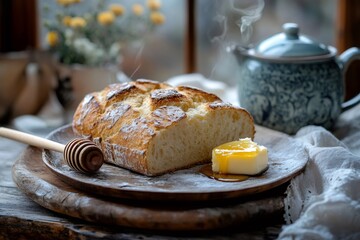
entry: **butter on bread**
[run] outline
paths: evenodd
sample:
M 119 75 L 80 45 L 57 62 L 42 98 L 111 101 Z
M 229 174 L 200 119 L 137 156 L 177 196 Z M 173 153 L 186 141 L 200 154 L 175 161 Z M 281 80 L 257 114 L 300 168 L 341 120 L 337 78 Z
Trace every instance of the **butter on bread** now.
M 221 101 L 216 95 L 208 93 L 196 88 L 184 86 L 174 87 L 167 84 L 149 80 L 138 80 L 133 82 L 113 84 L 98 92 L 88 94 L 79 105 L 74 115 L 73 122 L 73 129 L 75 133 L 91 139 L 103 150 L 106 162 L 149 176 L 154 176 L 193 166 L 200 163 L 210 162 L 213 148 L 223 143 L 247 137 L 253 138 L 255 131 L 253 119 L 246 110 Z

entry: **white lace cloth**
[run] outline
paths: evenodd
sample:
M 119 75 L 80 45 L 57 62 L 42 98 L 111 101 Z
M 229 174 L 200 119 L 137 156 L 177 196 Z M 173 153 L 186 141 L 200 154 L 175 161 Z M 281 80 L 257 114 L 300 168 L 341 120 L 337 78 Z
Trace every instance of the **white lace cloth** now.
M 339 137 L 337 138 L 331 133 L 322 128 L 313 126 L 304 127 L 294 137 L 303 142 L 309 154 L 309 161 L 304 173 L 294 178 L 289 186 L 285 200 L 285 220 L 289 225 L 285 226 L 278 239 L 360 239 L 360 127 L 360 104 L 353 109 L 346 112 L 341 115 L 333 133 Z

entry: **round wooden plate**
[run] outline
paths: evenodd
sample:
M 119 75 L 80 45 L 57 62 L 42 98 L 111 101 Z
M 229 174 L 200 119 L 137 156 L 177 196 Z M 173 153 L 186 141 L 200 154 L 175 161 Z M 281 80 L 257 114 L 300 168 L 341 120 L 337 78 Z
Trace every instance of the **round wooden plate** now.
M 258 128 L 255 140 L 260 144 L 268 147 L 269 157 L 269 169 L 262 176 L 251 177 L 247 180 L 242 182 L 223 182 L 211 179 L 203 175 L 197 171 L 203 166 L 197 166 L 192 168 L 171 173 L 156 177 L 149 177 L 142 175 L 108 164 L 104 164 L 96 174 L 88 175 L 73 170 L 65 164 L 62 154 L 45 150 L 42 157 L 46 165 L 61 179 L 70 185 L 83 191 L 108 197 L 112 197 L 128 199 L 166 200 L 187 201 L 203 201 L 225 199 L 233 198 L 250 195 L 268 190 L 280 185 L 288 181 L 302 170 L 306 165 L 308 158 L 303 146 L 295 140 L 284 134 L 272 134 L 271 138 L 261 137 L 270 135 L 261 133 L 262 128 Z M 73 132 L 71 126 L 64 126 L 51 133 L 47 138 L 65 144 L 75 137 Z

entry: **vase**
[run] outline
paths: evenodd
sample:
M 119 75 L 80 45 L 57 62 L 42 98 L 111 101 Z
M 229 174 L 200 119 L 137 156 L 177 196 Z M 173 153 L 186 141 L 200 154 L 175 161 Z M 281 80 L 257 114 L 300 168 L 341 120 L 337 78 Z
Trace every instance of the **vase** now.
M 119 81 L 118 79 L 118 75 L 122 75 L 120 70 L 116 65 L 112 66 L 100 67 L 92 67 L 81 65 L 67 65 L 59 64 L 57 67 L 56 77 L 57 81 L 57 85 L 55 91 L 57 97 L 65 112 L 65 122 L 71 122 L 74 113 L 77 107 L 82 100 L 87 94 L 104 89 L 108 85 Z
M 1 78 L 0 83 L 0 123 L 6 123 L 15 118 L 22 115 L 34 115 L 39 112 L 48 99 L 52 89 L 51 83 L 52 71 L 47 64 L 50 58 L 45 52 L 39 51 L 26 51 L 22 52 L 15 52 L 0 54 L 0 74 Z

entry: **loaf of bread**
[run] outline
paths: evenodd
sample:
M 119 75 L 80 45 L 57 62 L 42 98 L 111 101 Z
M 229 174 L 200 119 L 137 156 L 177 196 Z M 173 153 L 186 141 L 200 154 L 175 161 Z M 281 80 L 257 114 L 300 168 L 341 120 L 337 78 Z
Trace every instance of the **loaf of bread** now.
M 193 166 L 200 163 L 210 162 L 213 148 L 223 143 L 246 137 L 253 138 L 255 130 L 253 119 L 246 110 L 221 101 L 216 95 L 208 93 L 196 88 L 184 86 L 173 87 L 164 83 L 148 80 L 139 80 L 131 82 L 108 85 L 104 90 L 87 95 L 78 106 L 73 119 L 73 129 L 75 133 L 91 139 L 104 151 L 105 161 L 130 170 L 149 176 L 154 176 Z

